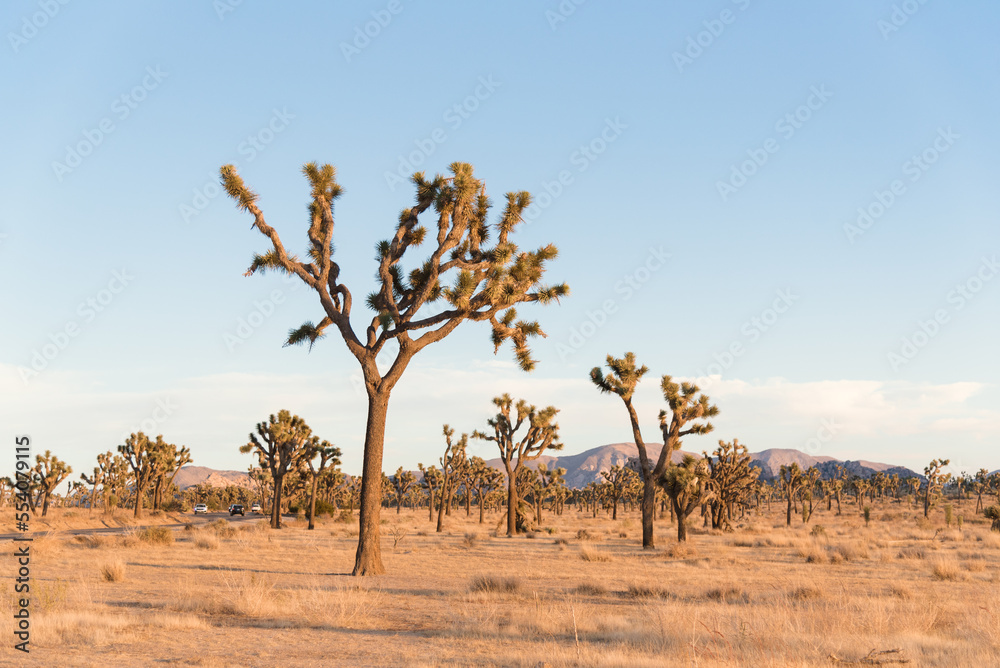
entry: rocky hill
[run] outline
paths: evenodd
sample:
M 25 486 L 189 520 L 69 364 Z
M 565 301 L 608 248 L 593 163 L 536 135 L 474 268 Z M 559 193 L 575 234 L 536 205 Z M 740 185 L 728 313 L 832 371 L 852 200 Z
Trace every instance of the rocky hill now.
M 815 457 L 794 449 L 770 449 L 751 454 L 751 464 L 761 469 L 760 479 L 771 480 L 778 476 L 781 466 L 796 463 L 804 470 L 815 465 L 824 478 L 836 477 L 838 464 L 850 474 L 865 478 L 870 477 L 880 470 L 888 475 L 898 474 L 902 478 L 921 476 L 908 468 L 863 460 L 838 460 L 829 456 Z
M 246 471 L 217 470 L 200 466 L 184 466 L 178 472 L 174 480 L 179 489 L 183 490 L 203 483 L 213 487 L 224 487 L 232 485 L 253 489 L 252 483 Z

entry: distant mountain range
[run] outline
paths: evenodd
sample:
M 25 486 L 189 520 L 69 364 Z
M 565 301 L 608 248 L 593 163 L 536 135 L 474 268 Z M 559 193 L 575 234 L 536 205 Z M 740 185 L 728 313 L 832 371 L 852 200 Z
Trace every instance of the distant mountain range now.
M 835 477 L 837 464 L 841 466 L 850 474 L 865 478 L 872 476 L 879 470 L 889 475 L 898 473 L 901 478 L 921 476 L 908 468 L 863 460 L 858 461 L 840 460 L 827 456 L 812 456 L 795 449 L 769 449 L 751 454 L 751 465 L 761 469 L 760 479 L 769 481 L 777 477 L 781 466 L 796 462 L 803 470 L 815 465 L 824 478 Z M 597 447 L 575 455 L 557 456 L 544 455 L 529 464 L 533 468 L 543 461 L 548 468 L 561 467 L 567 470 L 565 478 L 569 487 L 580 488 L 591 482 L 603 482 L 600 471 L 606 471 L 615 465 L 625 465 L 630 458 L 638 457 L 638 451 L 634 443 L 616 443 Z M 658 458 L 663 444 L 648 443 L 647 447 L 648 455 L 653 459 Z M 680 462 L 686 453 L 700 458 L 701 453 L 678 451 L 671 456 L 674 462 Z M 489 460 L 488 464 L 503 471 L 502 461 L 498 458 Z
M 751 454 L 751 465 L 761 469 L 760 479 L 769 481 L 777 477 L 781 466 L 797 462 L 803 470 L 815 465 L 825 479 L 836 476 L 836 468 L 839 464 L 850 474 L 865 478 L 869 477 L 880 471 L 890 475 L 897 474 L 902 478 L 923 476 L 905 467 L 863 460 L 840 460 L 827 456 L 812 456 L 795 449 L 769 449 Z M 551 469 L 561 467 L 566 469 L 565 480 L 570 488 L 581 488 L 592 482 L 604 482 L 600 474 L 616 465 L 624 465 L 632 458 L 638 457 L 638 451 L 634 443 L 615 443 L 596 447 L 574 455 L 543 455 L 527 464 L 534 469 L 542 462 Z M 226 471 L 197 466 L 184 466 L 177 474 L 175 482 L 181 490 L 204 483 L 216 488 L 235 484 L 252 490 L 252 484 L 246 471 Z M 658 458 L 663 444 L 649 443 L 647 447 L 649 456 L 654 459 Z M 678 451 L 672 454 L 672 460 L 679 463 L 687 453 L 699 457 L 701 453 Z M 497 458 L 487 460 L 487 464 L 503 472 L 503 462 Z M 417 477 L 421 477 L 420 471 L 416 471 Z

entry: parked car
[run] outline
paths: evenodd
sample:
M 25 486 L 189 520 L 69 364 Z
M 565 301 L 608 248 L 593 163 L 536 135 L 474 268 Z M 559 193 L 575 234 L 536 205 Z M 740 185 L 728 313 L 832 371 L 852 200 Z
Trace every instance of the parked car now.
M 245 516 L 245 512 L 243 504 L 235 504 L 230 507 L 229 511 L 231 516 L 237 515 L 237 514 L 241 516 Z
M 260 514 L 263 512 L 259 503 L 254 503 L 251 507 L 251 512 L 254 513 Z
M 200 514 L 198 513 L 207 514 L 208 512 L 208 508 L 206 504 L 201 503 L 195 505 L 193 509 L 194 514 Z

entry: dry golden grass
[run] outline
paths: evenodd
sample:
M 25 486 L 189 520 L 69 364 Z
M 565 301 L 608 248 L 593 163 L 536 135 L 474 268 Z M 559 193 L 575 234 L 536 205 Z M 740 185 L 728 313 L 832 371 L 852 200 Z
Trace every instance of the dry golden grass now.
M 742 519 L 733 533 L 710 532 L 692 520 L 688 544 L 678 545 L 668 520 L 657 521 L 657 551 L 640 549 L 637 513 L 620 511 L 618 522 L 569 510 L 562 516 L 546 514 L 546 527 L 556 530 L 513 538 L 493 537 L 499 517 L 489 516 L 485 525 L 454 510 L 439 535 L 424 511 L 384 514 L 383 551 L 388 575 L 360 580 L 348 576 L 356 547 L 356 525 L 326 519 L 312 532 L 293 519 L 279 532 L 260 524 L 220 522 L 171 532 L 170 539 L 134 526 L 123 536 L 47 536 L 32 543 L 32 653 L 26 662 L 7 645 L 0 650 L 0 665 L 189 665 L 193 666 L 334 665 L 673 666 L 829 666 L 829 655 L 856 661 L 873 649 L 901 648 L 919 666 L 1000 665 L 1000 537 L 968 508 L 956 503 L 955 513 L 965 517 L 962 530 L 945 528 L 939 512 L 927 522 L 908 505 L 878 503 L 868 529 L 853 505 L 845 504 L 842 517 L 818 507 L 811 524 L 784 527 L 782 509 Z M 0 614 L 9 620 L 15 602 L 10 592 L 0 595 Z M 50 518 L 70 530 L 73 518 Z

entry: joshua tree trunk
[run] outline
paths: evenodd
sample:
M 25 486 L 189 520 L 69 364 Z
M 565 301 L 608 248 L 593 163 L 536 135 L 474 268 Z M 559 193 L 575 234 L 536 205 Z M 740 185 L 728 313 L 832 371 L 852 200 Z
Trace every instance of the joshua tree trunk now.
M 283 486 L 283 475 L 274 477 L 274 492 L 271 511 L 271 527 L 277 529 L 281 529 L 281 502 Z
M 517 533 L 517 528 L 516 521 L 518 501 L 516 487 L 516 468 L 513 473 L 508 465 L 507 467 L 508 481 L 508 498 L 507 521 L 507 537 L 514 537 Z
M 643 472 L 644 481 L 643 494 L 641 509 L 642 535 L 642 541 L 644 549 L 651 549 L 655 546 L 654 539 L 654 529 L 655 503 L 656 487 L 652 479 L 652 471 L 648 476 Z
M 369 403 L 365 443 L 359 517 L 359 541 L 353 575 L 378 575 L 386 572 L 381 557 L 381 551 L 379 527 L 381 501 L 382 463 L 385 427 L 389 397 L 389 390 L 383 392 L 369 391 Z M 402 368 L 398 368 L 398 373 L 402 374 Z
M 308 518 L 308 530 L 314 530 L 314 524 L 316 500 L 319 474 L 313 474 L 310 497 L 310 502 Z
M 446 513 L 446 499 L 448 498 L 449 488 L 448 490 L 449 484 L 446 480 L 442 486 L 437 518 L 436 532 L 442 532 L 443 526 L 443 518 Z
M 484 521 L 484 507 L 483 492 L 480 487 L 478 495 L 479 497 L 479 522 L 481 525 Z
M 685 518 L 676 502 L 672 500 L 672 505 L 677 518 L 678 542 L 685 542 L 687 537 L 686 518 Z
M 787 526 L 791 526 L 791 522 L 793 506 L 793 496 L 789 493 L 787 497 L 786 525 Z

